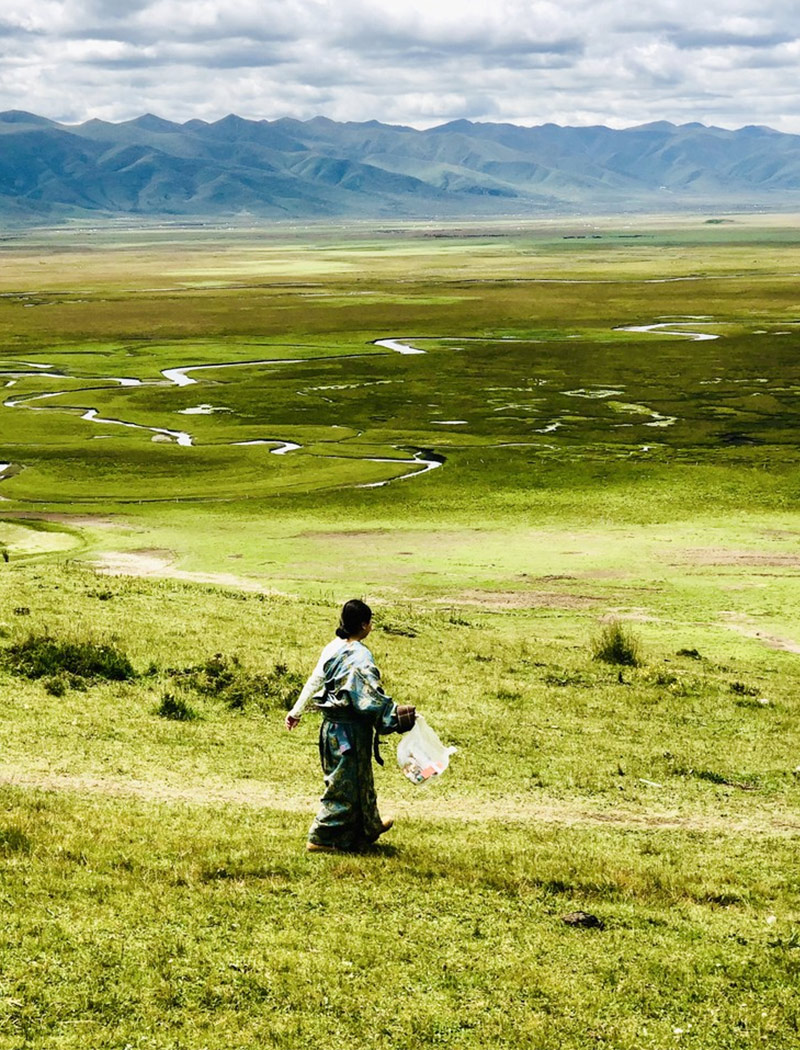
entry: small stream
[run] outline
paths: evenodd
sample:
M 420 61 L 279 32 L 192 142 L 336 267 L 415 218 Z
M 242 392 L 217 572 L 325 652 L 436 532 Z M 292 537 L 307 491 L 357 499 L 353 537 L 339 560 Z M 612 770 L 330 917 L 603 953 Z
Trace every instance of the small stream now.
M 211 370 L 247 367 L 259 367 L 270 365 L 301 363 L 306 359 L 272 359 L 200 365 L 183 366 L 161 370 L 161 375 L 175 385 L 181 387 L 197 384 L 198 380 L 191 377 L 186 373 L 207 370 Z
M 81 419 L 102 424 L 117 425 L 129 428 L 148 431 L 156 435 L 163 435 L 175 440 L 177 444 L 183 447 L 191 447 L 193 443 L 192 437 L 187 432 L 143 425 L 117 419 L 98 416 L 98 409 L 90 409 L 81 414 Z
M 373 341 L 373 345 L 379 346 L 385 348 L 403 355 L 423 355 L 427 352 L 394 339 L 381 339 Z
M 275 445 L 278 446 L 269 450 L 273 455 L 283 455 L 291 451 L 298 450 L 304 446 L 293 442 L 276 439 L 256 439 L 254 440 L 230 443 L 232 447 L 245 447 Z
M 422 464 L 422 469 L 412 471 L 394 478 L 370 483 L 358 484 L 357 488 L 374 488 L 383 487 L 391 483 L 419 476 L 442 466 L 445 461 L 445 457 L 437 455 L 437 459 L 431 458 L 433 454 L 420 449 L 411 460 L 407 460 L 379 457 L 367 457 L 364 461 L 368 462 L 415 465 Z
M 662 322 L 645 325 L 623 325 L 612 329 L 616 331 L 645 334 L 660 332 L 661 334 L 679 336 L 695 341 L 704 341 L 715 340 L 719 338 L 717 334 L 686 331 L 678 326 L 691 322 L 676 320 L 674 321 Z M 698 317 L 690 320 L 706 320 Z M 708 324 L 719 323 L 708 320 Z

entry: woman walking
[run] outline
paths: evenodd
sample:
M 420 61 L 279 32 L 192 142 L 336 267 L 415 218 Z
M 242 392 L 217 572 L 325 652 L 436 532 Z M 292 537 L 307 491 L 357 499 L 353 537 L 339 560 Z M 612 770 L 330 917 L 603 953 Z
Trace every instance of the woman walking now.
M 319 747 L 325 784 L 320 809 L 311 827 L 306 848 L 310 852 L 352 851 L 375 841 L 392 826 L 392 821 L 382 821 L 379 815 L 373 781 L 372 756 L 383 765 L 377 747 L 379 734 L 410 731 L 417 715 L 414 706 L 396 706 L 380 685 L 380 675 L 370 651 L 363 643 L 372 629 L 372 612 L 364 602 L 354 599 L 344 604 L 334 640 L 325 647 L 317 665 L 285 721 L 286 729 L 295 729 L 312 696 L 317 699 L 315 706 L 322 714 Z

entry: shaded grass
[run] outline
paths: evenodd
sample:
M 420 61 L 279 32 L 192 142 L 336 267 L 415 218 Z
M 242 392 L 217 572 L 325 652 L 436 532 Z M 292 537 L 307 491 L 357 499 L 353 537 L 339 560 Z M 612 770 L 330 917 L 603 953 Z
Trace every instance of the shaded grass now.
M 165 693 L 162 698 L 155 712 L 162 717 L 176 721 L 192 721 L 199 717 L 196 711 L 180 696 L 177 697 L 169 693 Z
M 2 654 L 2 663 L 13 674 L 31 679 L 63 675 L 70 679 L 125 681 L 135 677 L 135 671 L 126 654 L 113 645 L 86 640 L 67 641 L 44 635 L 39 636 L 31 634 L 23 641 L 6 647 Z

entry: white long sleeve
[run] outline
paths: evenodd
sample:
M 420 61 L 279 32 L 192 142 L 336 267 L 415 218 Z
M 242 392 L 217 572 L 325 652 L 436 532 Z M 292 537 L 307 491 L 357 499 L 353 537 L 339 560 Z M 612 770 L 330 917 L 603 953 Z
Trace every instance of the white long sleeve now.
M 299 719 L 302 715 L 311 699 L 323 689 L 325 681 L 324 667 L 328 660 L 344 645 L 346 640 L 337 636 L 324 648 L 314 670 L 306 682 L 296 702 L 288 714 L 293 718 Z

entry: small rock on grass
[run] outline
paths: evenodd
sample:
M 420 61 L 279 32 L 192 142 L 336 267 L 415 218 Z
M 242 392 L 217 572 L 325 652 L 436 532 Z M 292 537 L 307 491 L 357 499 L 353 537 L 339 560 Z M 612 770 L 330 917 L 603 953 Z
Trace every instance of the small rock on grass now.
M 571 926 L 588 928 L 605 929 L 605 924 L 601 919 L 594 915 L 581 911 L 575 911 L 562 917 L 562 921 L 566 924 Z

